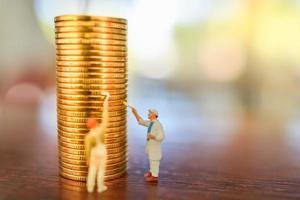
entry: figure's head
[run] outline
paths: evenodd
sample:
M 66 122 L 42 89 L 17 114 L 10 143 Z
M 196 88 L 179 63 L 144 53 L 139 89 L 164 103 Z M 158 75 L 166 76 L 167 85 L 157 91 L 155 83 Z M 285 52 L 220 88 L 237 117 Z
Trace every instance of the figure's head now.
M 91 129 L 92 128 L 96 127 L 98 123 L 96 119 L 94 118 L 88 118 L 87 123 L 87 127 Z
M 149 109 L 148 112 L 148 119 L 153 120 L 157 119 L 158 117 L 158 111 L 155 109 Z

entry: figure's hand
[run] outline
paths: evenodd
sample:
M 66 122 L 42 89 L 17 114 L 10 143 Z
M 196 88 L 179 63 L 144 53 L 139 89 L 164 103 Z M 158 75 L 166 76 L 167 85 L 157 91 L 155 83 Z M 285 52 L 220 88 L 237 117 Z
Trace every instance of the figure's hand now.
M 105 96 L 106 96 L 105 100 L 108 100 L 110 96 L 109 92 L 105 91 L 101 92 L 101 94 Z
M 136 108 L 132 107 L 131 109 L 133 114 L 137 114 L 137 112 Z
M 154 135 L 150 134 L 148 134 L 147 138 L 150 139 L 156 140 L 154 139 L 156 139 Z

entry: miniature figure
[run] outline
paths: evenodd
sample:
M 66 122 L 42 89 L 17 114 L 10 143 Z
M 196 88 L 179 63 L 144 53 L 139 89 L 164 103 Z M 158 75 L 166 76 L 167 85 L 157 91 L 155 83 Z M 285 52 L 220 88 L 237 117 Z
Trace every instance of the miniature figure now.
M 104 184 L 104 176 L 106 168 L 106 161 L 107 153 L 105 145 L 105 131 L 108 125 L 108 100 L 110 96 L 108 92 L 102 92 L 102 95 L 106 96 L 103 104 L 102 121 L 100 125 L 95 118 L 89 118 L 87 122 L 87 127 L 91 129 L 87 135 L 86 134 L 85 141 L 85 148 L 88 168 L 87 187 L 88 192 L 93 192 L 94 190 L 96 179 L 97 177 L 97 182 L 98 192 L 102 192 L 108 189 Z
M 148 112 L 148 119 L 150 120 L 143 120 L 141 116 L 137 113 L 137 111 L 134 107 L 130 106 L 135 117 L 138 123 L 143 126 L 148 127 L 147 134 L 147 141 L 145 149 L 146 154 L 148 155 L 150 167 L 150 170 L 144 174 L 145 180 L 145 181 L 150 182 L 156 182 L 158 181 L 159 171 L 159 167 L 160 161 L 162 157 L 161 143 L 163 140 L 165 136 L 162 124 L 158 121 L 158 111 L 154 109 L 149 109 Z

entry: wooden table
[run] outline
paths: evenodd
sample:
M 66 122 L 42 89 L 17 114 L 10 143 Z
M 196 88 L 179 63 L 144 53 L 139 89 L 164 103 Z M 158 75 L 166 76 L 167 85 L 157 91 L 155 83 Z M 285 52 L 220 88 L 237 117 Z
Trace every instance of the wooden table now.
M 58 177 L 57 135 L 55 128 L 47 128 L 39 122 L 39 111 L 36 107 L 18 105 L 4 108 L 1 118 L 0 145 L 0 199 L 85 199 L 145 199 L 273 199 L 300 199 L 300 149 L 298 133 L 288 134 L 281 130 L 264 129 L 254 117 L 245 117 L 240 119 L 238 126 L 226 129 L 216 122 L 215 125 L 206 126 L 202 119 L 198 119 L 197 113 L 188 115 L 174 115 L 174 111 L 160 121 L 165 121 L 166 139 L 163 144 L 164 157 L 161 163 L 160 179 L 158 184 L 149 184 L 144 182 L 143 175 L 147 167 L 147 160 L 144 153 L 145 129 L 136 125 L 132 115 L 128 117 L 129 162 L 127 175 L 121 178 L 108 183 L 108 190 L 100 194 L 95 193 L 89 194 L 83 190 L 85 186 L 69 187 L 78 183 Z M 214 119 L 211 119 L 210 123 L 214 124 Z

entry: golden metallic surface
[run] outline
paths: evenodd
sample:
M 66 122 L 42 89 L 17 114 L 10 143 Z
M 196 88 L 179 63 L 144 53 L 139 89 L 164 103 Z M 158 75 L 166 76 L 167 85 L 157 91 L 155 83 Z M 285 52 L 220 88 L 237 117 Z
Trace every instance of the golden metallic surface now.
M 102 90 L 95 90 L 89 89 L 91 90 L 81 89 L 69 89 L 61 88 L 57 87 L 56 90 L 58 94 L 64 94 L 81 95 L 102 95 L 102 91 L 106 91 L 110 93 L 111 96 L 116 95 L 125 94 L 127 93 L 127 89 L 109 90 L 102 89 Z
M 103 67 L 105 68 L 99 67 L 91 67 L 85 66 L 87 67 L 73 66 L 57 66 L 56 68 L 57 72 L 91 72 L 108 73 L 125 73 L 127 72 L 126 68 L 122 67 L 119 68 L 115 67 L 110 68 L 108 67 Z
M 80 150 L 68 148 L 63 146 L 59 146 L 59 150 L 61 150 L 63 152 L 71 154 L 80 155 L 85 155 L 85 150 Z M 107 153 L 108 155 L 111 154 L 119 153 L 123 151 L 126 151 L 127 149 L 127 145 L 124 145 L 124 146 L 116 148 L 108 149 L 107 148 Z
M 65 142 L 59 139 L 59 145 L 60 145 L 64 147 L 70 148 L 71 149 L 84 150 L 85 148 L 84 144 L 76 144 Z M 127 139 L 123 139 L 125 140 L 114 143 L 106 143 L 105 145 L 107 149 L 120 148 L 126 145 L 127 143 Z
M 86 123 L 89 117 L 70 117 L 61 115 L 57 115 L 58 119 L 66 122 L 82 123 Z M 126 120 L 126 115 L 124 114 L 123 116 L 109 117 L 109 122 L 116 122 Z M 101 122 L 102 118 L 98 117 L 92 117 L 94 118 Z
M 62 99 L 69 100 L 74 100 L 83 101 L 90 100 L 95 101 L 100 99 L 101 101 L 102 96 L 98 95 L 75 95 L 65 94 L 61 94 L 57 93 L 57 97 Z M 111 98 L 110 99 L 114 101 L 119 100 L 126 100 L 127 95 L 126 95 L 120 94 L 122 95 L 117 95 L 111 96 Z
M 59 157 L 67 158 L 68 159 L 80 161 L 84 161 L 86 160 L 86 156 L 84 155 L 69 153 L 64 152 L 60 151 L 59 152 Z M 120 152 L 112 154 L 107 155 L 107 160 L 110 160 L 119 158 L 125 156 L 127 156 L 127 152 L 125 151 L 121 152 Z
M 111 28 L 127 30 L 127 24 L 122 23 L 110 22 L 95 20 L 96 21 L 89 20 L 87 21 L 59 21 L 55 22 L 55 28 L 62 27 L 100 27 Z
M 86 133 L 90 130 L 87 128 L 72 128 L 68 127 L 58 124 L 57 123 L 58 130 L 67 131 L 65 132 L 81 133 Z M 126 130 L 127 127 L 125 126 L 121 126 L 119 127 L 107 128 L 106 131 L 106 133 L 117 132 L 121 131 Z
M 56 16 L 54 20 L 55 22 L 64 21 L 98 21 L 116 22 L 117 23 L 127 24 L 127 20 L 123 18 L 111 17 L 102 16 L 98 16 L 80 15 L 62 15 L 60 16 Z
M 100 56 L 117 57 L 127 57 L 127 52 L 117 51 L 108 51 L 90 50 L 62 50 L 58 49 L 57 51 L 56 49 L 56 55 L 61 56 Z
M 63 177 L 73 180 L 80 181 L 86 181 L 86 175 L 73 175 L 60 171 L 60 175 Z M 106 181 L 118 178 L 126 174 L 127 168 L 124 169 L 124 170 L 118 173 L 116 173 L 112 175 L 108 175 L 104 177 L 105 181 Z
M 88 79 L 92 78 L 107 79 L 121 79 L 126 80 L 127 78 L 127 74 L 123 73 L 124 74 L 118 73 L 119 74 L 106 73 L 94 73 L 96 72 L 90 73 L 91 72 L 85 73 L 67 72 L 56 72 L 57 78 L 84 78 Z
M 59 159 L 61 162 L 72 165 L 81 166 L 86 166 L 86 159 L 81 160 L 79 159 L 72 159 L 64 157 L 61 157 L 60 155 Z M 107 159 L 106 163 L 108 164 L 106 165 L 110 165 L 112 164 L 121 162 L 127 159 L 127 155 L 121 155 L 123 156 L 111 159 Z M 68 168 L 67 166 L 66 168 Z
M 68 122 L 64 121 L 60 121 L 57 123 L 63 126 L 74 128 L 76 127 L 77 128 L 86 128 L 86 123 L 80 123 Z M 108 128 L 117 127 L 124 126 L 126 125 L 126 121 L 123 120 L 123 121 L 112 122 L 108 123 Z
M 86 107 L 88 106 L 81 106 L 73 105 L 75 106 L 63 105 L 57 104 L 57 108 L 65 111 L 83 111 L 87 112 L 92 111 L 102 111 L 102 107 L 97 106 L 91 107 L 93 106 Z M 125 109 L 123 104 L 122 106 L 118 106 L 110 107 L 109 110 L 110 112 L 115 111 L 121 111 Z
M 60 159 L 59 163 L 62 169 L 63 167 L 64 171 L 68 172 L 75 175 L 76 172 L 76 175 L 85 174 L 85 172 L 87 176 L 88 166 L 86 165 L 78 165 L 67 163 L 61 160 Z M 125 159 L 121 161 L 121 162 L 109 165 L 106 165 L 106 170 L 105 174 L 108 175 L 112 175 L 110 174 L 116 173 L 123 170 L 123 169 L 127 167 L 126 165 L 127 159 Z
M 75 176 L 86 176 L 88 175 L 88 171 L 87 167 L 83 168 L 85 169 L 81 168 L 80 169 L 76 166 L 71 166 L 60 162 L 60 170 L 64 172 L 65 173 Z M 126 161 L 124 165 L 119 167 L 118 168 L 114 167 L 116 169 L 111 169 L 113 168 L 106 169 L 105 174 L 106 176 L 113 175 L 122 171 L 127 168 Z M 68 168 L 66 167 L 67 165 L 68 167 Z M 70 168 L 73 167 L 72 169 Z
M 56 58 L 57 61 L 92 61 L 109 62 L 127 62 L 127 58 L 125 57 L 117 57 L 99 56 L 73 56 L 69 55 L 65 56 L 57 55 Z
M 104 33 L 108 33 L 115 34 L 126 35 L 127 31 L 127 30 L 115 28 L 103 27 L 86 27 L 82 26 L 78 27 L 73 27 L 70 26 L 66 27 L 55 27 L 55 33 L 59 33 L 76 32 L 87 32 Z
M 125 68 L 127 67 L 127 63 L 117 62 L 109 62 L 91 61 L 56 61 L 56 65 L 59 66 L 76 67 L 80 67 L 97 68 Z
M 95 90 L 114 90 L 125 89 L 127 88 L 127 84 L 93 84 L 71 83 L 59 83 L 61 84 L 57 85 L 57 88 L 74 89 Z
M 93 38 L 108 39 L 121 40 L 126 41 L 126 35 L 108 33 L 104 33 L 88 32 L 68 32 L 66 33 L 56 33 L 55 35 L 56 39 L 63 38 Z
M 88 170 L 88 165 L 87 167 L 86 162 L 84 165 L 78 164 L 74 164 L 68 163 L 64 161 L 60 158 L 59 161 L 62 167 L 67 169 L 69 170 L 80 171 L 84 171 L 84 172 Z M 126 166 L 127 158 L 128 157 L 123 157 L 125 158 L 120 159 L 122 158 L 118 159 L 121 161 L 117 162 L 110 162 L 110 164 L 106 163 L 106 168 L 108 172 L 108 173 L 115 170 L 116 169 L 120 170 L 119 169 L 124 167 Z
M 57 77 L 56 79 L 58 83 L 70 83 L 87 84 L 123 84 L 127 83 L 127 79 L 110 79 L 88 78 L 63 78 Z
M 75 135 L 74 139 L 71 135 L 70 137 L 60 134 L 58 136 L 59 141 L 70 144 L 84 145 L 84 143 L 85 135 L 81 135 L 80 137 L 76 137 Z M 105 143 L 108 144 L 121 143 L 127 141 L 127 136 L 124 134 L 123 136 L 119 137 L 105 138 Z
M 87 131 L 83 133 L 76 133 L 70 132 L 59 130 L 58 131 L 58 135 L 60 136 L 67 137 L 71 139 L 84 139 L 85 135 L 89 132 Z M 105 140 L 116 140 L 118 137 L 122 137 L 126 136 L 126 129 L 124 129 L 124 130 L 116 132 L 110 132 L 105 134 Z
M 122 104 L 127 97 L 127 21 L 120 18 L 100 17 L 76 15 L 67 15 L 55 17 L 56 51 L 57 113 L 58 121 L 57 125 L 58 133 L 58 142 L 60 165 L 60 172 L 62 176 L 75 180 L 86 181 L 87 170 L 85 152 L 84 139 L 89 130 L 86 125 L 87 118 L 96 117 L 101 124 L 104 97 L 101 93 L 107 90 L 111 95 L 109 102 L 109 123 L 105 135 L 105 141 L 107 152 L 106 179 L 111 179 L 119 177 L 126 172 L 127 154 L 127 144 L 126 107 Z
M 64 38 L 60 39 L 56 39 L 56 43 L 57 45 L 68 44 L 66 45 L 75 44 L 87 44 L 104 45 L 104 46 L 106 45 L 111 46 L 109 45 L 116 46 L 126 47 L 127 43 L 128 42 L 120 40 L 104 39 L 99 39 L 95 38 L 91 39 L 81 38 Z
M 101 116 L 102 112 L 97 111 L 89 112 L 85 112 L 77 111 L 75 112 L 73 111 L 57 110 L 57 113 L 60 115 L 72 117 L 94 117 Z M 109 112 L 109 116 L 111 117 L 122 116 L 126 114 L 126 111 L 124 110 L 120 111 Z
M 102 44 L 56 44 L 56 50 L 79 50 L 77 49 L 84 50 L 93 50 L 108 51 L 123 52 L 127 52 L 127 47 L 125 46 L 104 45 Z

